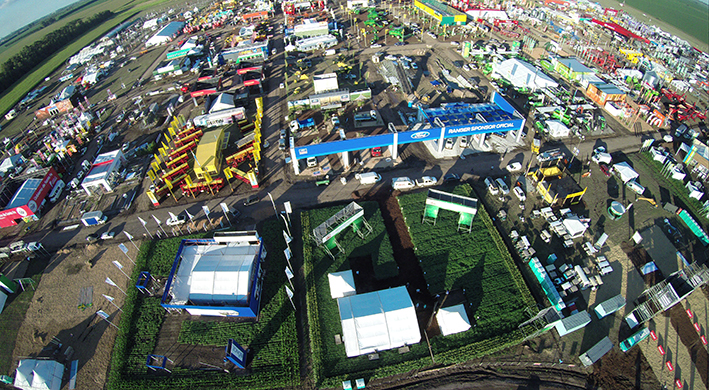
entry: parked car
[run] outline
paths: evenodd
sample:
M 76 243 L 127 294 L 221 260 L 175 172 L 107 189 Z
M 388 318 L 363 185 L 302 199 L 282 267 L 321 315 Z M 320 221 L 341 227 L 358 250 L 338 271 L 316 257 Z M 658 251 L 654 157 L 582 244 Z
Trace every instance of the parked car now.
M 433 186 L 437 184 L 437 179 L 436 177 L 428 176 L 424 176 L 420 179 L 417 179 L 415 182 L 418 187 L 422 187 Z
M 90 243 L 93 243 L 98 241 L 99 239 L 99 235 L 97 234 L 90 234 L 86 236 L 86 240 Z
M 445 143 L 445 149 L 452 150 L 454 145 L 454 142 L 452 138 L 448 138 Z
M 502 178 L 499 178 L 495 180 L 499 188 L 505 196 L 506 195 L 510 193 L 509 188 L 506 184 Z
M 331 118 L 331 122 L 333 125 L 334 126 L 338 126 L 340 125 L 340 121 L 338 117 L 339 116 L 332 116 Z
M 448 173 L 450 174 L 446 174 L 443 178 L 443 182 L 446 183 L 452 182 L 456 182 L 460 180 L 460 176 L 454 173 Z
M 284 138 L 280 138 L 279 141 L 278 146 L 279 150 L 284 151 L 286 150 L 286 139 Z
M 469 66 L 467 65 L 469 64 L 464 64 L 462 68 L 465 71 L 469 71 L 471 70 Z
M 418 67 L 417 63 L 413 62 L 411 62 L 411 68 L 415 70 L 419 69 L 418 68 Z
M 316 167 L 318 166 L 318 162 L 316 158 L 317 157 L 309 157 L 306 159 L 307 167 L 311 168 L 312 167 Z
M 599 163 L 599 167 L 602 173 L 607 177 L 611 177 L 611 174 L 609 166 L 601 163 L 600 165 Z
M 524 202 L 526 200 L 526 196 L 524 192 L 521 187 L 515 186 L 513 189 L 513 191 L 515 195 L 520 201 L 520 202 Z
M 496 195 L 500 192 L 494 180 L 485 177 L 484 182 L 488 189 L 491 195 Z
M 166 225 L 169 226 L 175 226 L 183 224 L 186 222 L 186 217 L 183 215 L 177 215 L 176 218 L 168 218 L 166 221 Z
M 383 46 L 380 44 L 374 44 L 369 47 L 371 48 L 380 48 Z
M 511 173 L 521 171 L 522 169 L 522 164 L 519 162 L 512 162 L 506 166 L 506 170 Z
M 286 138 L 287 136 L 287 130 L 285 128 L 281 128 L 283 129 L 280 129 L 280 138 Z
M 100 237 L 101 240 L 105 240 L 112 239 L 115 237 L 115 232 L 104 232 Z
M 436 39 L 437 37 L 434 33 L 429 31 L 428 33 L 427 31 L 427 36 L 428 34 L 431 38 Z
M 675 138 L 679 138 L 683 137 L 685 133 L 688 129 L 688 126 L 685 124 L 681 124 L 676 130 L 674 136 L 675 134 Z
M 456 41 L 452 41 L 449 43 L 453 46 L 458 46 L 459 44 L 460 43 Z
M 249 206 L 259 202 L 259 196 L 256 194 L 255 194 L 247 197 L 244 202 L 244 206 Z
M 467 147 L 468 142 L 467 137 L 459 137 L 459 146 L 464 149 L 465 148 Z
M 415 185 L 414 181 L 407 177 L 396 177 L 392 179 L 392 188 L 395 190 L 407 189 L 415 187 Z

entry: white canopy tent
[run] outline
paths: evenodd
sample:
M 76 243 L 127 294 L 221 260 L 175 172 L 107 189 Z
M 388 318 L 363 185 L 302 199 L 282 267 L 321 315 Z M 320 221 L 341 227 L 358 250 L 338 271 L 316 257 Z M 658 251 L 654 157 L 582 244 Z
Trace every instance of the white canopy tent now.
M 24 359 L 20 361 L 16 371 L 15 379 L 13 385 L 23 390 L 60 390 L 62 383 L 62 379 L 65 367 L 58 362 L 51 360 Z
M 356 290 L 353 275 L 351 270 L 350 270 L 340 272 L 328 274 L 328 278 L 331 295 L 332 299 L 342 298 L 347 296 L 356 295 Z
M 573 238 L 581 237 L 585 232 L 588 226 L 580 220 L 577 216 L 570 216 L 561 221 L 569 235 Z
M 570 129 L 565 125 L 561 122 L 557 120 L 550 120 L 546 122 L 549 132 L 549 136 L 552 138 L 563 138 L 568 137 L 570 133 Z
M 418 343 L 421 337 L 414 306 L 406 288 L 403 286 L 395 288 L 350 296 L 337 299 L 342 326 L 344 342 L 347 356 L 352 357 Z
M 613 164 L 613 168 L 620 178 L 623 183 L 626 183 L 639 177 L 639 174 L 635 171 L 634 171 L 632 167 L 625 162 Z
M 540 69 L 524 61 L 514 58 L 503 61 L 494 68 L 494 73 L 510 82 L 515 88 L 527 88 L 531 90 L 536 90 L 551 87 L 557 87 L 559 84 L 550 78 Z
M 469 320 L 463 304 L 442 308 L 437 313 L 436 318 L 442 335 L 446 336 L 452 334 L 463 332 L 471 328 Z
M 209 110 L 209 114 L 221 111 L 235 108 L 234 99 L 234 95 L 227 93 L 221 93 L 215 100 L 212 104 Z

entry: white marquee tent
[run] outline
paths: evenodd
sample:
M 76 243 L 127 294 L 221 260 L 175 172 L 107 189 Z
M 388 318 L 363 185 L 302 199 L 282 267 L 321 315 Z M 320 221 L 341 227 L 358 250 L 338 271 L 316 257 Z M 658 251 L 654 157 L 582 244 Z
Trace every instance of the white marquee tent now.
M 546 122 L 549 132 L 549 136 L 552 138 L 563 138 L 568 137 L 570 133 L 570 129 L 565 125 L 561 122 L 557 120 L 550 120 Z
M 494 73 L 507 80 L 516 88 L 527 88 L 531 90 L 535 90 L 559 86 L 556 82 L 546 75 L 543 71 L 528 63 L 518 59 L 514 58 L 503 61 L 494 68 Z
M 20 361 L 16 371 L 15 379 L 13 385 L 23 390 L 60 390 L 64 371 L 64 366 L 58 362 L 51 360 L 24 359 Z
M 635 171 L 633 169 L 630 165 L 625 162 L 613 164 L 613 168 L 620 178 L 623 183 L 627 183 L 628 181 L 633 180 L 639 177 L 639 174 Z
M 442 335 L 446 336 L 452 334 L 463 332 L 471 328 L 469 320 L 463 304 L 442 308 L 437 313 L 436 318 Z
M 402 286 L 395 288 L 339 298 L 338 303 L 343 332 L 343 338 L 347 356 L 352 357 L 418 343 L 421 337 L 414 306 L 406 288 Z
M 179 304 L 186 303 L 188 299 L 196 304 L 217 304 L 221 303 L 234 304 L 243 304 L 248 300 L 253 264 L 257 254 L 258 246 L 247 245 L 191 245 L 184 248 L 181 254 L 182 259 L 173 281 L 172 294 L 175 303 Z
M 209 109 L 209 113 L 213 113 L 229 109 L 235 108 L 234 99 L 233 94 L 223 93 L 216 98 Z
M 356 293 L 356 288 L 355 287 L 353 275 L 351 270 L 328 274 L 329 285 L 331 293 L 331 297 L 335 299 L 357 294 Z

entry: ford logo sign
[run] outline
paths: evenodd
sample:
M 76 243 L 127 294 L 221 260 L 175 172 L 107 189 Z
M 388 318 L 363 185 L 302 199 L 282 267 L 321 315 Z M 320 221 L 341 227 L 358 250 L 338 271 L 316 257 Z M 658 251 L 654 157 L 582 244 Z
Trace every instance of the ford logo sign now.
M 422 132 L 418 132 L 411 135 L 411 138 L 414 139 L 420 139 L 428 137 L 430 134 L 429 132 L 423 131 Z

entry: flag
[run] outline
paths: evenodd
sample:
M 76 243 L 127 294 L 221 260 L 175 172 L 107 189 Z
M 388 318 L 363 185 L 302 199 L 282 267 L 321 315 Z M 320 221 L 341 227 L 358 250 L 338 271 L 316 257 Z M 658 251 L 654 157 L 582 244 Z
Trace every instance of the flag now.
M 183 211 L 185 212 L 187 216 L 190 220 L 191 222 L 193 219 L 193 215 L 191 215 L 188 211 L 188 210 Z
M 227 180 L 231 180 L 234 176 L 233 177 L 233 173 L 230 168 L 225 168 L 224 171 L 225 176 Z
M 226 203 L 222 202 L 221 204 L 220 202 L 220 207 L 221 207 L 224 213 L 225 214 L 229 213 L 229 208 Z
M 285 269 L 285 273 L 287 277 L 289 280 L 293 278 L 294 276 L 294 275 L 290 269 L 286 266 Z
M 112 263 L 120 270 L 122 270 L 123 266 L 118 261 L 114 260 Z
M 291 252 L 289 248 L 285 248 L 284 251 L 284 253 L 287 259 L 291 259 L 292 257 L 292 256 Z
M 282 230 L 284 239 L 288 245 L 292 240 L 292 237 L 288 236 L 288 235 L 285 230 Z
M 132 240 L 133 238 L 133 236 L 129 233 L 127 231 L 123 231 L 125 235 L 126 235 L 129 240 Z
M 144 227 L 145 227 L 147 222 L 141 218 L 139 216 L 138 218 L 140 222 L 141 222 Z
M 98 310 L 96 313 L 97 315 L 101 317 L 105 320 L 108 320 L 109 316 L 110 315 L 101 310 Z
M 168 212 L 169 216 L 170 214 L 170 219 L 174 221 L 178 220 L 177 219 L 177 216 L 173 213 L 172 212 Z
M 152 217 L 158 225 L 161 225 L 162 222 L 156 217 L 153 215 L 151 215 Z
M 286 201 L 288 202 L 284 202 L 284 206 L 286 213 L 292 213 L 292 209 L 290 201 Z
M 110 302 L 114 302 L 112 301 L 116 298 L 103 294 L 102 294 L 104 298 L 108 300 Z
M 207 205 L 203 205 L 202 208 L 207 217 L 209 217 L 210 211 L 208 206 Z
M 285 286 L 286 292 L 290 300 L 291 299 L 292 299 L 294 295 L 292 291 L 287 287 L 289 286 Z
M 108 276 L 105 281 L 105 283 L 106 283 L 112 286 L 116 286 L 117 288 L 117 286 Z

